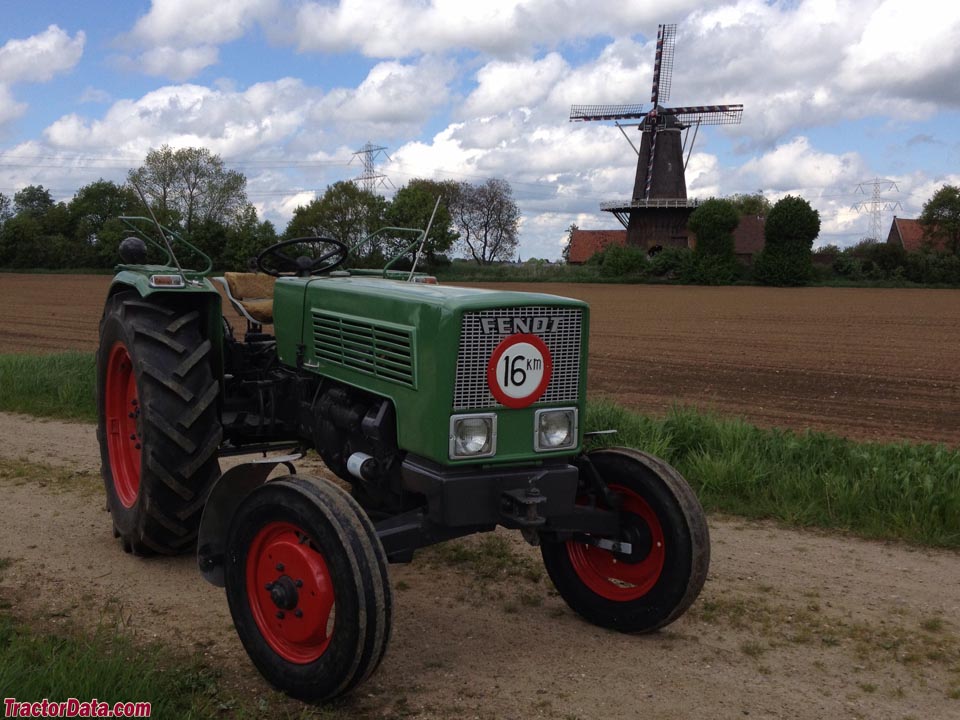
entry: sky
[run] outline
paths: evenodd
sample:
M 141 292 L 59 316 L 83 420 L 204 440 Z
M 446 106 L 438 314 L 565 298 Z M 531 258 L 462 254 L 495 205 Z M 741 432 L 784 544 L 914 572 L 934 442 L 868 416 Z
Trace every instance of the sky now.
M 763 191 L 772 201 L 789 194 L 804 196 L 821 214 L 820 244 L 852 245 L 870 233 L 874 181 L 880 179 L 883 239 L 893 216 L 916 217 L 925 201 L 943 184 L 960 185 L 960 4 L 941 0 L 637 1 L 609 0 L 237 0 L 2 1 L 4 22 L 0 31 L 0 192 L 9 196 L 28 184 L 41 184 L 66 201 L 83 185 L 101 178 L 121 182 L 153 147 L 205 146 L 248 177 L 248 195 L 262 216 L 283 229 L 297 206 L 306 204 L 332 182 L 356 178 L 363 172 L 359 150 L 368 142 L 387 149 L 376 158 L 386 198 L 415 176 L 480 183 L 491 177 L 509 180 L 522 214 L 519 256 L 558 259 L 571 222 L 586 230 L 621 227 L 599 203 L 630 198 L 637 155 L 611 122 L 570 123 L 571 104 L 649 104 L 658 23 L 678 25 L 670 106 L 743 103 L 741 125 L 700 128 L 687 169 L 688 196 L 702 198 Z M 640 133 L 626 129 L 636 144 Z

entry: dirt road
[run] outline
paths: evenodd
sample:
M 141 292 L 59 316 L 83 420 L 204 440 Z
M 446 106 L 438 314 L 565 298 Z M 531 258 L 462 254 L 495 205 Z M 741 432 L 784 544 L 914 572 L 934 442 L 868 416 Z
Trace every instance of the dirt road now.
M 709 582 L 691 612 L 664 632 L 644 637 L 623 636 L 590 626 L 574 616 L 551 590 L 547 578 L 481 582 L 468 567 L 449 564 L 442 552 L 425 552 L 411 565 L 390 568 L 396 594 L 394 635 L 385 660 L 375 677 L 340 709 L 347 717 L 484 718 L 960 718 L 960 554 L 778 528 L 772 524 L 713 517 L 711 523 L 714 553 Z M 224 670 L 224 681 L 240 692 L 289 709 L 262 681 L 247 660 L 233 630 L 223 591 L 203 583 L 191 557 L 145 560 L 123 554 L 113 537 L 96 476 L 99 461 L 92 427 L 0 414 L 0 489 L 3 499 L 0 557 L 13 560 L 0 579 L 0 595 L 13 601 L 17 613 L 45 626 L 73 620 L 89 627 L 121 617 L 127 631 L 143 639 L 160 639 L 201 653 Z M 538 562 L 538 552 L 518 541 L 509 548 L 518 562 Z M 38 473 L 38 461 L 55 469 Z

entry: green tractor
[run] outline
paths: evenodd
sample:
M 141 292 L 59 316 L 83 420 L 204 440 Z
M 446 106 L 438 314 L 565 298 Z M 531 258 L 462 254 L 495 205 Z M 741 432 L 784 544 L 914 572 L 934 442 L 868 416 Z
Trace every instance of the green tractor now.
M 589 308 L 584 302 L 550 295 L 441 286 L 415 271 L 340 271 L 351 251 L 338 240 L 303 237 L 266 247 L 257 259 L 258 271 L 209 279 L 210 261 L 202 271 L 183 270 L 172 248 L 197 249 L 156 222 L 160 243 L 142 229 L 143 218 L 126 219 L 137 235 L 126 240 L 101 320 L 97 363 L 98 431 L 107 501 L 116 535 L 125 551 L 145 555 L 196 551 L 202 576 L 224 590 L 240 640 L 259 671 L 276 687 L 303 701 L 325 701 L 349 692 L 373 673 L 387 649 L 393 606 L 387 563 L 410 561 L 418 548 L 501 526 L 518 531 L 540 550 L 548 575 L 567 605 L 591 623 L 627 633 L 651 632 L 676 620 L 697 599 L 710 565 L 708 529 L 701 506 L 685 480 L 666 463 L 636 449 L 610 448 L 584 452 Z M 293 461 L 312 448 L 343 484 L 295 472 Z M 255 456 L 221 473 L 220 461 L 233 455 Z M 221 292 L 235 308 L 239 323 L 224 318 Z M 161 264 L 147 264 L 148 244 L 163 253 Z M 417 230 L 407 254 L 421 246 L 427 232 Z

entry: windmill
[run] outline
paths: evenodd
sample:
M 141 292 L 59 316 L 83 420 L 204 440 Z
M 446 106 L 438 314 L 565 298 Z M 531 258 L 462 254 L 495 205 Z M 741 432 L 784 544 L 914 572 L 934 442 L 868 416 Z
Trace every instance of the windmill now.
M 655 245 L 686 244 L 686 218 L 698 202 L 687 199 L 684 173 L 700 126 L 740 124 L 743 106 L 739 104 L 671 107 L 660 105 L 670 100 L 676 32 L 676 24 L 659 25 L 656 48 L 650 109 L 644 112 L 643 105 L 575 105 L 571 107 L 570 121 L 614 121 L 636 152 L 638 159 L 632 199 L 627 202 L 602 203 L 601 208 L 614 214 L 627 229 L 629 243 L 651 247 Z M 639 150 L 623 130 L 622 120 L 635 120 L 642 133 Z M 694 135 L 686 148 L 691 127 Z

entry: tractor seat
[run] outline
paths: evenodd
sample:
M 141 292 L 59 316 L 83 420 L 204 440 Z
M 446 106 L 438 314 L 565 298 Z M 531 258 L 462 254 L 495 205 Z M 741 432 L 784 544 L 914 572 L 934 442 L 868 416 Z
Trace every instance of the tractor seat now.
M 223 279 L 217 278 L 225 289 L 228 298 L 238 312 L 253 324 L 269 325 L 273 323 L 273 295 L 276 278 L 269 275 L 257 273 L 225 272 Z

